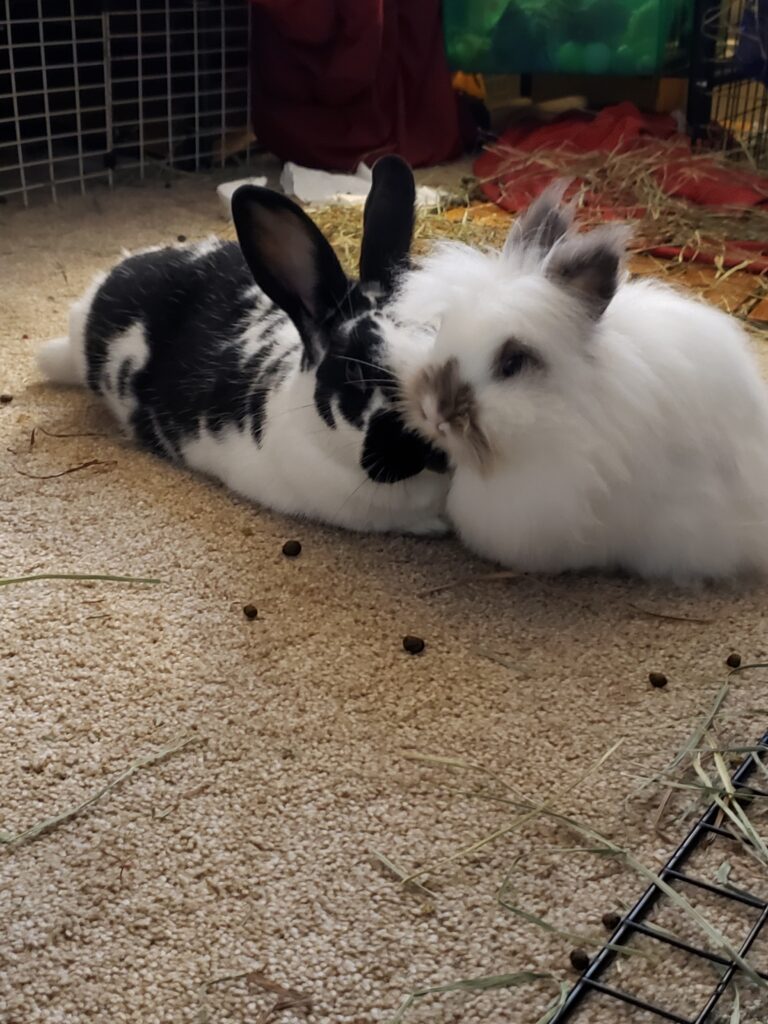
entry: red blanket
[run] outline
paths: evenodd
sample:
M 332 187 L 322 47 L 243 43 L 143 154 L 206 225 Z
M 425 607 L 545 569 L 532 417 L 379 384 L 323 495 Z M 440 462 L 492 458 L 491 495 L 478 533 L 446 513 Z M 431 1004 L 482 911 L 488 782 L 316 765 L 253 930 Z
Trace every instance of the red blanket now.
M 462 150 L 457 105 L 443 48 L 440 0 L 253 0 L 253 127 L 259 142 L 283 159 L 326 170 L 352 171 L 362 159 L 369 163 L 385 153 L 397 152 L 415 166 L 437 163 L 457 156 Z
M 495 146 L 480 155 L 473 167 L 486 195 L 503 208 L 513 212 L 521 210 L 556 177 L 576 173 L 573 188 L 579 187 L 578 167 L 591 158 L 598 164 L 609 153 L 637 153 L 638 160 L 647 161 L 659 185 L 669 195 L 701 205 L 713 207 L 753 207 L 768 201 L 768 178 L 738 166 L 724 167 L 721 162 L 692 151 L 690 140 L 679 132 L 674 118 L 666 115 L 644 115 L 631 103 L 623 103 L 604 110 L 596 116 L 580 112 L 569 113 L 546 125 L 531 118 L 520 122 L 507 131 Z M 641 217 L 644 212 L 628 187 L 626 196 L 607 205 L 588 191 L 584 201 L 605 219 L 620 217 Z M 761 272 L 767 267 L 768 243 L 733 242 L 725 258 L 725 266 L 744 262 L 743 250 L 756 254 L 751 269 Z M 658 246 L 651 250 L 660 255 L 679 255 L 680 249 L 669 246 Z M 710 263 L 715 258 L 703 248 L 696 256 Z M 683 253 L 687 259 L 694 253 Z

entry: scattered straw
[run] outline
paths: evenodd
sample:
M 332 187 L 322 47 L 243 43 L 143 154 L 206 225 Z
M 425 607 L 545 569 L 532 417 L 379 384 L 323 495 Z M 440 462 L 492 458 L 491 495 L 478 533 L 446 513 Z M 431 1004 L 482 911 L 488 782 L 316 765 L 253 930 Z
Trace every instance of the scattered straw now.
M 15 470 L 18 474 L 30 479 L 39 480 L 46 480 L 59 478 L 91 468 L 98 468 L 103 472 L 113 468 L 117 465 L 116 460 L 106 460 L 92 459 L 58 472 L 49 474 L 35 474 L 16 468 Z
M 117 432 L 82 431 L 64 432 L 55 432 L 38 425 L 32 431 L 32 437 L 38 432 L 43 434 L 48 437 L 55 438 L 119 438 L 123 436 Z
M 704 786 L 711 790 L 713 802 L 718 806 L 723 816 L 729 819 L 735 835 L 744 839 L 743 848 L 750 855 L 764 868 L 768 868 L 768 847 L 746 814 L 735 791 L 726 765 L 721 753 L 715 750 L 711 754 L 721 782 L 721 787 L 717 788 L 704 768 L 701 752 L 696 754 L 693 761 L 694 770 Z
M 751 755 L 763 774 L 768 778 L 768 767 L 760 755 L 766 755 L 764 746 L 724 747 L 717 742 L 713 731 L 716 718 L 721 712 L 730 691 L 730 682 L 726 681 L 719 689 L 714 700 L 668 767 L 650 778 L 643 779 L 644 785 L 659 783 L 668 787 L 668 795 L 673 790 L 693 790 L 700 801 L 714 802 L 743 849 L 764 868 L 768 867 L 768 844 L 748 816 L 745 805 L 752 795 L 749 786 L 737 788 L 733 784 L 726 757 L 732 754 Z M 516 818 L 486 836 L 410 876 L 408 881 L 474 852 L 501 837 L 520 830 L 525 823 L 542 818 L 576 836 L 587 845 L 576 848 L 583 852 L 616 859 L 650 885 L 656 887 L 671 905 L 705 935 L 712 950 L 732 961 L 749 980 L 765 991 L 768 985 L 721 931 L 682 892 L 644 864 L 632 851 L 611 840 L 595 829 L 553 808 L 550 800 L 543 803 L 479 789 L 462 794 L 503 804 L 518 812 Z M 559 927 L 518 905 L 510 897 L 510 873 L 502 884 L 497 899 L 502 906 L 530 924 L 582 946 L 604 945 L 599 937 Z M 433 765 L 483 774 L 509 789 L 499 773 L 451 756 L 408 754 L 409 759 Z M 725 860 L 716 872 L 716 881 L 735 892 L 740 891 L 730 883 L 732 864 Z M 451 989 L 446 987 L 420 990 L 407 1000 L 393 1024 L 401 1019 L 403 1013 L 415 999 L 427 994 Z M 734 987 L 731 1024 L 741 1022 L 740 997 Z M 647 953 L 630 945 L 614 947 L 620 954 Z M 673 772 L 694 773 L 694 781 L 681 781 L 670 777 Z M 587 777 L 612 755 L 614 748 L 604 755 Z M 759 663 L 740 667 L 737 672 L 768 665 Z M 705 766 L 705 758 L 711 758 L 714 772 Z
M 710 625 L 717 620 L 710 618 L 706 619 L 666 612 L 661 612 L 638 605 L 632 602 L 628 602 L 627 606 L 638 613 L 654 619 L 665 621 L 698 625 Z
M 44 573 L 11 578 L 0 578 L 0 586 L 2 586 L 47 580 L 99 581 L 142 584 L 160 584 L 162 580 L 151 578 L 141 578 L 128 576 L 104 574 L 57 573 Z
M 742 1017 L 740 1007 L 740 993 L 737 985 L 734 985 L 733 990 L 733 1006 L 729 1024 L 741 1024 Z
M 599 847 L 602 855 L 609 855 L 621 861 L 638 875 L 648 884 L 652 884 L 662 892 L 676 908 L 686 915 L 708 938 L 715 951 L 732 961 L 756 984 L 765 989 L 768 984 L 730 942 L 724 934 L 718 929 L 679 891 L 642 863 L 630 850 L 615 843 L 590 826 L 584 824 L 562 813 L 553 810 L 547 804 L 530 801 L 518 801 L 488 794 L 469 794 L 505 804 L 523 812 L 528 819 L 543 817 Z M 443 859 L 442 864 L 475 849 L 512 830 L 513 826 L 505 829 L 499 829 L 494 834 L 453 856 Z
M 595 830 L 561 814 L 544 809 L 544 815 L 591 842 L 602 843 L 607 851 L 611 851 L 648 883 L 656 887 L 706 935 L 715 950 L 734 962 L 750 979 L 762 988 L 768 988 L 768 984 L 730 942 L 720 930 L 714 927 L 700 911 L 679 891 L 646 866 L 630 851 L 614 843 Z
M 639 788 L 638 793 L 649 785 L 662 782 L 676 772 L 692 765 L 693 758 L 703 739 L 710 730 L 730 691 L 730 683 L 726 681 L 718 691 L 712 705 L 697 724 L 685 743 L 666 768 L 655 774 Z
M 464 979 L 449 983 L 420 989 L 413 992 L 407 997 L 389 1024 L 401 1024 L 408 1010 L 417 1002 L 427 996 L 461 991 L 477 993 L 501 989 L 515 988 L 541 981 L 553 983 L 559 987 L 559 995 L 555 1003 L 550 1006 L 535 1024 L 548 1024 L 567 997 L 568 987 L 567 983 L 562 982 L 549 972 L 522 971 L 511 974 L 484 976 L 471 979 Z
M 457 579 L 418 592 L 416 596 L 421 598 L 433 595 L 456 588 L 465 584 L 487 581 L 499 581 L 526 578 L 529 574 L 516 571 L 502 570 L 498 571 L 471 574 L 462 576 Z
M 519 831 L 525 825 L 541 816 L 548 808 L 548 803 L 536 806 L 519 799 L 510 800 L 509 798 L 489 797 L 518 807 L 523 812 L 520 817 L 495 830 L 474 843 L 455 852 L 439 860 L 435 865 L 423 867 L 403 880 L 403 885 L 427 874 L 432 873 L 435 869 L 471 855 L 505 835 Z M 458 759 L 438 759 L 433 755 L 412 753 L 404 755 L 407 759 L 429 764 L 444 763 L 456 768 L 475 772 L 485 770 L 475 765 L 469 764 Z M 582 787 L 609 760 L 622 744 L 624 740 L 618 740 L 575 784 Z M 488 770 L 487 774 L 502 782 L 506 789 L 510 788 L 494 773 Z M 480 797 L 484 794 L 472 794 Z
M 450 239 L 481 247 L 502 245 L 512 220 L 501 215 L 497 224 L 478 223 L 469 215 L 461 221 L 449 218 L 441 211 L 417 211 L 414 232 L 413 253 L 418 256 L 428 252 L 435 241 Z M 312 209 L 309 213 L 334 247 L 346 271 L 357 275 L 362 231 L 362 210 L 355 207 L 330 206 Z
M 505 668 L 512 670 L 516 670 L 520 667 L 518 663 L 501 653 L 489 649 L 475 648 L 474 653 L 478 656 L 486 659 Z
M 503 158 L 493 177 L 509 174 L 514 179 L 535 166 L 566 178 L 579 179 L 582 183 L 577 199 L 585 218 L 589 219 L 592 205 L 624 212 L 627 219 L 636 219 L 638 235 L 643 239 L 639 249 L 662 245 L 687 248 L 693 252 L 711 249 L 723 267 L 726 241 L 768 241 L 768 212 L 762 208 L 718 207 L 701 206 L 670 195 L 666 178 L 671 169 L 678 189 L 685 183 L 705 180 L 711 165 L 734 171 L 733 154 L 704 151 L 685 156 L 687 167 L 681 164 L 679 142 L 654 140 L 648 145 L 623 151 L 618 148 L 609 153 L 575 153 L 566 146 L 528 152 L 500 145 L 488 148 Z M 739 254 L 739 269 L 743 269 L 760 254 L 747 251 Z M 590 206 L 584 206 L 588 194 Z M 602 219 L 598 210 L 593 216 Z
M 605 943 L 602 936 L 559 927 L 536 914 L 511 901 L 508 895 L 512 887 L 509 874 L 497 894 L 497 900 L 499 904 L 514 915 L 546 932 L 557 936 L 579 947 L 607 948 L 624 957 L 638 957 L 660 965 L 663 961 L 658 955 L 629 945 Z M 588 853 L 605 856 L 614 856 L 601 847 L 594 847 L 578 848 Z M 559 853 L 572 853 L 573 850 L 564 849 L 555 851 Z M 514 863 L 523 858 L 519 857 Z
M 83 802 L 63 812 L 46 819 L 18 834 L 0 833 L 0 845 L 16 847 L 25 842 L 32 841 L 79 816 L 83 812 L 98 802 L 135 774 L 143 769 L 156 764 L 187 747 L 195 741 L 198 737 L 185 737 L 163 747 L 159 750 L 137 760 L 117 775 L 114 779 Z
M 751 275 L 748 294 L 731 301 L 729 286 L 760 254 L 752 250 L 738 250 L 738 242 L 768 241 L 768 211 L 761 209 L 707 208 L 667 196 L 653 175 L 659 161 L 645 162 L 634 153 L 593 156 L 578 165 L 577 170 L 598 202 L 616 204 L 615 200 L 625 198 L 617 206 L 629 210 L 625 219 L 632 220 L 632 211 L 644 207 L 647 214 L 636 222 L 637 241 L 634 252 L 642 255 L 631 260 L 631 269 L 680 280 L 684 285 L 718 303 L 729 312 L 742 316 L 768 292 L 768 273 Z M 447 210 L 417 210 L 413 250 L 417 257 L 429 251 L 435 241 L 451 239 L 479 248 L 502 246 L 513 217 L 491 204 L 471 201 L 469 194 L 456 206 Z M 333 245 L 348 273 L 357 274 L 362 226 L 362 208 L 354 206 L 311 207 L 310 214 Z M 564 153 L 513 154 L 512 159 L 525 162 L 544 160 L 555 172 L 568 174 L 569 164 Z M 580 217 L 585 223 L 600 221 L 602 215 L 584 207 Z M 708 274 L 700 273 L 703 264 L 696 264 L 696 274 L 690 262 L 699 253 L 709 266 Z M 745 320 L 749 332 L 764 338 L 764 328 Z M 666 246 L 670 251 L 666 259 L 657 258 L 652 250 Z M 725 254 L 726 241 L 731 243 L 727 260 Z
M 408 873 L 398 866 L 381 852 L 371 849 L 370 852 L 372 857 L 376 860 L 392 875 L 399 881 L 405 885 L 409 885 L 422 894 L 430 898 L 434 898 L 436 894 L 422 884 L 414 881 L 408 882 Z
M 204 1001 L 208 991 L 214 987 L 236 981 L 244 981 L 249 985 L 255 985 L 276 997 L 274 1002 L 256 1018 L 254 1024 L 266 1024 L 279 1013 L 288 1010 L 299 1010 L 307 1012 L 311 1010 L 312 1004 L 310 997 L 294 989 L 288 988 L 267 977 L 262 969 L 237 972 L 208 980 L 202 986 L 201 995 Z M 208 1024 L 211 1016 L 206 1005 L 197 1015 L 197 1024 Z

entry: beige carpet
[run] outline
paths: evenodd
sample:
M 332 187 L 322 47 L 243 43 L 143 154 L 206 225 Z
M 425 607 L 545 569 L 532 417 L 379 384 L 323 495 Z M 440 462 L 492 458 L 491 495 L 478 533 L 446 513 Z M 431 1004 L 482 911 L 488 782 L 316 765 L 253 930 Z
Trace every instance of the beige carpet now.
M 171 189 L 133 188 L 29 211 L 0 208 L 3 299 L 0 389 L 14 398 L 1 406 L 0 571 L 5 576 L 47 572 L 113 573 L 159 578 L 159 586 L 52 581 L 0 587 L 0 830 L 15 835 L 88 799 L 138 760 L 190 738 L 192 743 L 134 772 L 91 807 L 39 838 L 0 851 L 0 1020 L 5 1024 L 255 1024 L 282 998 L 271 983 L 307 995 L 313 1008 L 276 1010 L 279 1022 L 388 1022 L 407 993 L 420 987 L 531 969 L 573 981 L 567 955 L 576 942 L 542 930 L 499 904 L 496 892 L 509 875 L 513 901 L 564 929 L 604 938 L 600 915 L 632 904 L 645 882 L 612 857 L 562 851 L 593 844 L 538 820 L 445 865 L 439 863 L 515 820 L 513 807 L 475 794 L 480 784 L 542 803 L 589 824 L 657 870 L 688 827 L 669 818 L 654 832 L 659 790 L 635 797 L 639 776 L 668 763 L 713 702 L 734 648 L 748 661 L 767 661 L 766 588 L 683 594 L 619 579 L 494 580 L 453 542 L 353 536 L 269 514 L 120 442 L 89 396 L 43 386 L 33 364 L 34 342 L 62 332 L 68 303 L 121 249 L 204 235 L 224 227 L 210 183 L 188 179 Z M 558 990 L 542 981 L 517 988 L 436 996 L 414 1006 L 406 1021 L 535 1024 Z M 635 958 L 621 968 L 621 982 L 693 1018 L 718 974 L 665 955 L 661 962 Z M 748 745 L 768 726 L 765 672 L 736 675 L 718 725 L 723 741 Z M 576 1020 L 606 1024 L 653 1019 L 595 1001 Z M 423 880 L 433 895 L 399 884 L 372 850 L 407 872 L 430 866 Z M 481 773 L 410 759 L 414 752 L 469 762 L 501 775 L 511 790 Z M 768 1021 L 768 1004 L 742 986 L 742 1021 Z M 768 888 L 740 857 L 731 855 L 733 884 Z M 412 658 L 400 646 L 406 632 L 426 638 L 426 653 Z M 295 536 L 304 546 L 297 560 L 282 557 L 281 543 Z M 620 739 L 622 747 L 584 783 L 588 770 Z M 648 686 L 649 669 L 668 673 L 665 691 Z M 715 922 L 732 927 L 715 902 L 700 901 Z M 720 846 L 709 851 L 712 871 L 730 856 Z M 246 602 L 259 607 L 256 622 L 243 617 Z

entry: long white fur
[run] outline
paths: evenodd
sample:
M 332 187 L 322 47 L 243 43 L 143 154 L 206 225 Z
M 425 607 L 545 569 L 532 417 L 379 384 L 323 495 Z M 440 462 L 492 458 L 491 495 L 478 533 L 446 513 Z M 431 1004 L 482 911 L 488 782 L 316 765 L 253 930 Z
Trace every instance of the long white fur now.
M 598 323 L 586 316 L 575 296 L 546 278 L 545 265 L 448 244 L 436 252 L 407 282 L 400 303 L 405 314 L 418 310 L 440 324 L 431 359 L 437 364 L 455 356 L 462 376 L 478 396 L 479 420 L 499 454 L 490 472 L 483 472 L 459 439 L 429 432 L 419 411 L 411 408 L 411 424 L 448 451 L 455 466 L 448 502 L 448 513 L 466 545 L 485 557 L 520 570 L 557 572 L 574 569 L 619 566 L 647 577 L 668 577 L 680 582 L 768 571 L 768 393 L 741 327 L 723 312 L 655 281 L 623 282 Z M 495 351 L 511 336 L 541 355 L 548 367 L 545 372 L 527 371 L 510 380 L 494 381 L 490 369 Z

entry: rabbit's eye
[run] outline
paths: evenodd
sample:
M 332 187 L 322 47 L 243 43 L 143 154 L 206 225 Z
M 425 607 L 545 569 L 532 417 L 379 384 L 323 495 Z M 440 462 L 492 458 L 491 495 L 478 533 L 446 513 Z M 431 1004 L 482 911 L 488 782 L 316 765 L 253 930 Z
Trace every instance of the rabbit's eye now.
M 500 373 L 505 379 L 516 375 L 524 368 L 528 361 L 528 356 L 524 353 L 519 351 L 506 355 L 501 361 L 499 367 Z
M 523 370 L 529 367 L 542 366 L 541 360 L 530 350 L 511 339 L 502 346 L 497 355 L 494 368 L 494 375 L 499 379 L 508 379 L 517 375 Z

